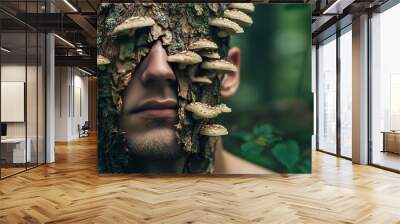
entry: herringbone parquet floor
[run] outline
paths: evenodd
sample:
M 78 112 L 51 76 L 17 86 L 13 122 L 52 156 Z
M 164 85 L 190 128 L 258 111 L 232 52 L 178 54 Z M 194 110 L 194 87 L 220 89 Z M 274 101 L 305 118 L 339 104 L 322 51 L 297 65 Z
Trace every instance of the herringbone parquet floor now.
M 92 137 L 80 141 L 57 145 L 57 163 L 40 167 L 7 179 L 0 181 L 0 223 L 174 223 L 371 223 L 375 224 L 400 223 L 400 175 L 368 166 L 352 165 L 350 161 L 336 158 L 316 151 L 313 155 L 313 175 L 291 175 L 287 176 L 275 175 L 260 176 L 202 177 L 165 177 L 122 175 L 99 175 L 96 171 L 96 139 Z

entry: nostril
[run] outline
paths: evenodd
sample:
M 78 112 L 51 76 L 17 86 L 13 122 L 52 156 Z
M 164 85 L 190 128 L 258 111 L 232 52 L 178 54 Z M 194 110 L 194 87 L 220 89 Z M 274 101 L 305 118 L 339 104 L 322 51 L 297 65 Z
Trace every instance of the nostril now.
M 142 79 L 147 82 L 147 81 L 166 80 L 172 80 L 172 81 L 176 80 L 175 75 L 172 69 L 167 63 L 164 63 L 152 64 L 150 62 L 148 67 L 143 74 Z

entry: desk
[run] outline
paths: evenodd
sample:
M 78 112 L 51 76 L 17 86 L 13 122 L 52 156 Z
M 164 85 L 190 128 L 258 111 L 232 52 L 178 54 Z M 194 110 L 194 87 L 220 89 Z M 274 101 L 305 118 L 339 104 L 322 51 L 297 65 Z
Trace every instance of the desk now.
M 29 137 L 25 143 L 25 138 L 7 138 L 5 139 L 1 139 L 1 156 L 6 162 L 7 163 L 20 163 L 31 162 L 31 147 L 32 143 L 30 138 Z M 25 148 L 26 142 L 28 143 L 25 152 Z
M 383 152 L 391 152 L 393 153 L 400 154 L 400 133 L 399 131 L 393 132 L 395 131 L 390 131 L 388 132 L 382 132 L 383 134 Z

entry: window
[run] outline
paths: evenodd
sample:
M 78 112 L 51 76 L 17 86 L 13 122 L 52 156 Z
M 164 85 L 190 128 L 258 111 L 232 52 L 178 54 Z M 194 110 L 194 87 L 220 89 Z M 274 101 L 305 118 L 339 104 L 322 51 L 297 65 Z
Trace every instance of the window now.
M 341 156 L 352 158 L 352 33 L 351 26 L 349 26 L 341 31 L 340 42 L 340 152 Z
M 332 153 L 336 153 L 336 91 L 336 78 L 337 74 L 336 69 L 336 36 L 334 35 L 323 43 L 318 46 L 318 57 L 317 61 L 318 65 L 318 113 L 318 149 L 324 151 Z
M 45 36 L 42 32 L 6 13 L 0 12 L 0 82 L 1 98 L 0 110 L 2 115 L 0 121 L 2 128 L 2 137 L 0 147 L 0 178 L 4 178 L 11 175 L 18 173 L 45 163 L 45 60 L 46 56 L 45 47 Z M 28 13 L 38 13 L 42 11 L 41 6 L 46 2 L 42 1 L 27 2 L 25 1 L 2 1 L 1 6 L 10 6 L 10 8 L 19 8 L 20 12 L 17 16 L 24 16 Z
M 400 43 L 400 31 L 397 26 L 400 20 L 400 6 L 399 4 L 379 14 L 375 14 L 371 19 L 371 70 L 371 109 L 370 113 L 371 127 L 370 131 L 372 144 L 371 157 L 373 164 L 393 169 L 400 170 L 400 75 L 400 65 L 399 61 Z

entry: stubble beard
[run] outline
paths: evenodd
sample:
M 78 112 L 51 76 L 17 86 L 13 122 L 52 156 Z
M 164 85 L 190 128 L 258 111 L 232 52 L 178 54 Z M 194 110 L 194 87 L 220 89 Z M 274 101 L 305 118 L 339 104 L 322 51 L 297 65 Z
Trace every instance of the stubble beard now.
M 161 119 L 154 119 L 146 121 L 146 126 L 145 130 L 136 130 L 135 133 L 127 133 L 126 137 L 128 142 L 129 150 L 132 156 L 140 157 L 147 159 L 156 159 L 171 160 L 178 159 L 185 155 L 185 153 L 179 145 L 177 144 L 175 127 L 171 125 L 171 120 Z

